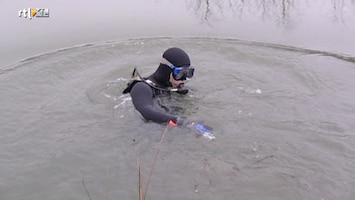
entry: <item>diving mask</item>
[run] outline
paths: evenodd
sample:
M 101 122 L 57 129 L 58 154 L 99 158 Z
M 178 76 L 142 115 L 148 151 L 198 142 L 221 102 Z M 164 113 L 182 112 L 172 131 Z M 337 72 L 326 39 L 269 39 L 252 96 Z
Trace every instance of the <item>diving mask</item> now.
M 185 66 L 177 67 L 175 66 L 166 59 L 164 58 L 162 58 L 161 63 L 166 65 L 170 67 L 171 68 L 173 72 L 173 76 L 175 80 L 186 80 L 186 78 L 192 78 L 194 74 L 194 67 L 190 66 Z

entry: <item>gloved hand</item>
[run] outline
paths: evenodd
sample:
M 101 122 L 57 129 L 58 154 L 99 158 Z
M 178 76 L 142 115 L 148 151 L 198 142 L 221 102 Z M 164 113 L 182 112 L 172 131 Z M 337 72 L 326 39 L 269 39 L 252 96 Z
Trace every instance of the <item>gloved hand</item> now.
M 203 136 L 208 138 L 209 139 L 215 139 L 215 136 L 213 135 L 213 131 L 212 127 L 209 126 L 202 123 L 203 122 L 189 121 L 185 118 L 178 118 L 177 123 L 178 126 L 186 127 L 195 131 L 197 131 L 197 133 Z

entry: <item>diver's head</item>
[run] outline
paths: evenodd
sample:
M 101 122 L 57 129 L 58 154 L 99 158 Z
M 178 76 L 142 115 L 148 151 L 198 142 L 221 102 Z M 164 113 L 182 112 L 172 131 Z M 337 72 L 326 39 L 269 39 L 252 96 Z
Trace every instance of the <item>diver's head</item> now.
M 190 64 L 190 59 L 187 53 L 183 50 L 179 48 L 175 47 L 166 50 L 163 54 L 160 64 L 158 68 L 154 74 L 154 77 L 158 83 L 166 85 L 170 84 L 174 87 L 178 87 L 180 85 L 184 83 L 187 78 L 191 78 L 193 75 L 194 69 Z

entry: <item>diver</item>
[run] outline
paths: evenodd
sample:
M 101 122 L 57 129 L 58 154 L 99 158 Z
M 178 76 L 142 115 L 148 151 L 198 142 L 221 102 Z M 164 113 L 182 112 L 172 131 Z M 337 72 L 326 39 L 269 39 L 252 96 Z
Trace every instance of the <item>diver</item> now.
M 213 136 L 211 128 L 201 123 L 189 121 L 184 117 L 171 114 L 163 111 L 154 106 L 153 99 L 158 97 L 163 94 L 170 94 L 172 91 L 183 95 L 188 93 L 189 89 L 184 86 L 186 80 L 192 78 L 194 74 L 195 68 L 190 65 L 190 59 L 187 53 L 180 48 L 175 47 L 167 49 L 163 54 L 159 65 L 154 73 L 147 77 L 141 77 L 135 68 L 132 75 L 132 80 L 128 84 L 127 88 L 122 92 L 125 94 L 130 92 L 133 104 L 145 120 L 163 124 L 167 124 L 171 126 L 180 126 L 193 128 L 204 134 L 209 134 Z

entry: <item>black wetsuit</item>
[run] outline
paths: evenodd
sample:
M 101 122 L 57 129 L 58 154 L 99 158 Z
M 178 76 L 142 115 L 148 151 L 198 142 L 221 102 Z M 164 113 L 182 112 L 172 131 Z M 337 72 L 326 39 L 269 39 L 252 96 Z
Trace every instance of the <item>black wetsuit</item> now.
M 157 69 L 153 74 L 146 78 L 146 80 L 152 81 L 155 87 L 152 86 L 146 82 L 142 81 L 135 81 L 128 86 L 124 93 L 130 92 L 134 106 L 141 114 L 146 120 L 151 121 L 158 123 L 166 123 L 171 120 L 176 123 L 177 123 L 179 116 L 172 115 L 156 108 L 153 99 L 162 94 L 166 94 L 166 91 L 157 89 L 158 88 L 162 88 L 162 89 L 171 87 L 171 83 L 169 81 L 172 70 L 169 66 L 160 63 L 159 67 Z M 164 52 L 163 57 L 173 64 L 175 66 L 190 66 L 190 61 L 189 57 L 182 49 L 176 48 L 170 48 Z
M 132 89 L 130 93 L 132 98 L 132 101 L 136 109 L 140 112 L 144 119 L 158 123 L 165 123 L 170 121 L 171 120 L 175 122 L 177 122 L 178 117 L 164 112 L 163 111 L 156 108 L 154 103 L 153 100 L 155 97 L 159 96 L 159 91 L 158 91 L 147 84 L 148 83 L 142 82 L 137 82 Z

